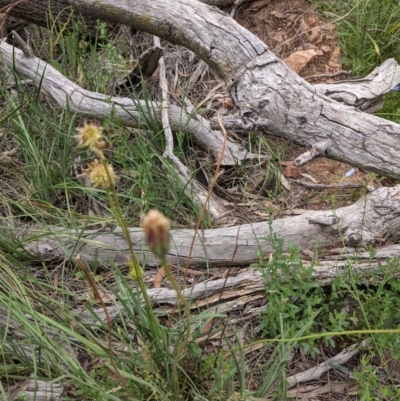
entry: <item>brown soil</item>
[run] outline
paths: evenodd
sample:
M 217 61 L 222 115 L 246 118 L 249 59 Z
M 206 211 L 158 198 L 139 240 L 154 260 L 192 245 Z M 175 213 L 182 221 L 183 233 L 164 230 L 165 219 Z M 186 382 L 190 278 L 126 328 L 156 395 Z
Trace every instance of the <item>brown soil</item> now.
M 242 7 L 236 20 L 266 43 L 272 51 L 284 60 L 296 52 L 314 50 L 315 54 L 311 61 L 298 71 L 301 76 L 306 77 L 314 75 L 338 73 L 341 69 L 340 58 L 340 50 L 336 37 L 334 25 L 327 22 L 323 17 L 319 16 L 306 0 L 289 1 L 285 0 L 257 0 Z M 346 77 L 345 73 L 332 77 L 312 78 L 314 82 L 329 82 Z

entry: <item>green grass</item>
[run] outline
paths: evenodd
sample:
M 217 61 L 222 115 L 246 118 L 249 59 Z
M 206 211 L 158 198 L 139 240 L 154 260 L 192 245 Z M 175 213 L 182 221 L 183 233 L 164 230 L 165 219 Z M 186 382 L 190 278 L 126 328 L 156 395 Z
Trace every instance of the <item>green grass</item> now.
M 157 316 L 161 311 L 144 302 L 146 290 L 133 290 L 135 284 L 126 269 L 122 270 L 111 261 L 106 267 L 94 263 L 90 266 L 96 286 L 104 288 L 118 306 L 112 327 L 96 316 L 104 312 L 94 294 L 94 289 L 74 260 L 65 259 L 45 260 L 24 250 L 22 245 L 40 236 L 52 233 L 54 227 L 82 229 L 106 223 L 112 225 L 122 220 L 132 226 L 139 225 L 141 216 L 150 209 L 159 209 L 177 224 L 191 225 L 199 213 L 177 179 L 171 165 L 163 158 L 164 136 L 160 122 L 147 116 L 154 114 L 149 101 L 136 129 L 126 128 L 111 118 L 101 122 L 111 147 L 104 153 L 119 177 L 116 183 L 120 209 L 110 204 L 106 191 L 89 186 L 82 173 L 94 156 L 84 148 L 77 149 L 76 128 L 83 124 L 83 120 L 66 109 L 62 111 L 49 106 L 39 91 L 23 85 L 15 75 L 19 98 L 0 88 L 0 95 L 3 106 L 1 116 L 5 134 L 1 139 L 2 148 L 15 147 L 14 159 L 1 167 L 2 207 L 0 239 L 0 311 L 7 324 L 1 326 L 0 371 L 0 394 L 5 396 L 9 387 L 29 377 L 62 383 L 64 387 L 63 399 L 96 400 L 209 400 L 244 399 L 255 390 L 248 389 L 247 380 L 254 372 L 245 373 L 246 357 L 241 350 L 241 339 L 225 336 L 226 316 L 217 309 L 201 309 L 189 316 L 191 332 L 184 350 L 180 348 L 187 333 L 187 314 L 179 313 L 169 316 Z M 101 67 L 105 60 L 114 65 L 121 61 L 113 41 L 108 41 L 107 45 L 91 44 L 83 39 L 78 26 L 71 32 L 56 31 L 55 24 L 47 40 L 36 51 L 71 79 L 88 89 L 105 92 L 112 73 Z M 273 347 L 265 346 L 265 364 L 257 368 L 256 374 L 261 375 L 258 394 L 266 394 L 272 385 L 283 380 L 285 362 L 294 343 Z M 207 334 L 203 329 L 212 320 L 214 324 L 209 336 L 220 333 L 222 343 L 227 346 L 212 354 L 195 340 Z M 177 154 L 190 165 L 197 148 L 183 132 L 178 134 Z M 100 23 L 98 38 L 104 39 L 104 25 Z M 148 100 L 144 82 L 140 95 Z M 132 98 L 139 106 L 137 94 L 132 93 Z M 108 340 L 113 344 L 110 351 Z
M 394 57 L 400 63 L 400 41 L 399 30 L 400 8 L 398 1 L 392 0 L 353 0 L 345 1 L 336 0 L 332 1 L 318 3 L 329 20 L 335 21 L 336 31 L 339 38 L 343 56 L 344 56 L 344 67 L 351 70 L 354 76 L 367 75 L 374 68 L 388 58 Z
M 351 330 L 396 329 L 399 324 L 399 259 L 385 261 L 378 272 L 357 276 L 351 269 L 356 260 L 348 258 L 344 274 L 324 288 L 312 278 L 313 269 L 318 263 L 318 248 L 309 267 L 303 263 L 299 249 L 291 245 L 286 253 L 283 241 L 271 231 L 263 239 L 274 244 L 274 252 L 267 261 L 262 254 L 257 267 L 264 273 L 266 308 L 257 322 L 261 335 L 231 324 L 228 314 L 219 310 L 220 305 L 193 308 L 191 313 L 164 314 L 163 310 L 146 302 L 145 291 L 129 275 L 127 268 L 118 266 L 110 260 L 106 267 L 94 262 L 90 267 L 95 286 L 111 299 L 106 309 L 113 314 L 113 326 L 98 317 L 105 312 L 94 295 L 94 289 L 75 260 L 56 258 L 50 261 L 28 253 L 22 246 L 34 238 L 51 232 L 53 226 L 69 229 L 99 228 L 101 224 L 115 225 L 122 219 L 130 226 L 137 226 L 143 214 L 150 209 L 159 209 L 178 226 L 193 226 L 199 212 L 174 174 L 172 167 L 163 157 L 165 142 L 160 121 L 145 116 L 154 114 L 149 101 L 136 129 L 124 127 L 112 118 L 101 122 L 111 148 L 104 153 L 118 175 L 116 186 L 120 209 L 110 202 L 105 190 L 89 186 L 81 174 L 94 156 L 87 149 L 76 149 L 76 130 L 84 121 L 66 109 L 61 111 L 50 106 L 37 90 L 24 86 L 17 76 L 18 97 L 0 87 L 2 135 L 0 139 L 1 150 L 15 149 L 14 157 L 0 165 L 0 225 L 0 318 L 6 322 L 0 325 L 0 395 L 5 397 L 8 387 L 31 376 L 64 384 L 63 400 L 182 400 L 209 401 L 273 399 L 287 399 L 286 367 L 300 351 L 315 363 L 322 349 L 333 355 L 351 343 L 367 340 L 369 344 L 353 374 L 359 386 L 361 400 L 398 399 L 398 389 L 391 380 L 391 372 L 383 361 L 379 367 L 371 362 L 374 356 L 381 358 L 387 351 L 397 359 L 400 355 L 400 347 L 392 334 L 329 335 Z M 346 3 L 337 1 L 326 4 L 333 18 L 347 17 L 337 23 L 348 65 L 357 75 L 368 72 L 390 53 L 397 56 L 397 6 L 385 1 L 378 4 L 366 1 Z M 67 33 L 53 21 L 50 36 L 34 49 L 54 66 L 84 87 L 104 93 L 113 73 L 103 66 L 107 63 L 121 69 L 125 61 L 118 49 L 118 38 L 109 37 L 101 23 L 94 43 L 86 40 L 79 25 Z M 255 152 L 267 149 L 272 154 L 264 182 L 258 191 L 271 199 L 281 197 L 279 181 L 280 163 L 288 150 L 284 145 L 271 147 L 265 139 L 249 135 L 249 151 Z M 176 154 L 195 171 L 198 149 L 184 131 L 176 134 Z M 399 116 L 397 93 L 388 95 L 383 116 Z M 247 342 L 265 341 L 263 348 L 247 355 L 243 335 Z M 219 339 L 211 346 L 199 340 L 205 335 Z M 234 166 L 237 176 L 245 172 L 242 165 Z M 150 101 L 143 82 L 140 95 Z M 206 173 L 211 176 L 214 170 L 211 159 Z M 211 332 L 203 331 L 213 321 Z M 132 92 L 132 100 L 137 101 L 138 95 Z M 234 177 L 232 188 L 240 181 Z
M 397 123 L 400 123 L 400 91 L 394 91 L 387 94 L 383 96 L 384 105 L 382 109 L 376 114 L 386 119 L 389 119 Z

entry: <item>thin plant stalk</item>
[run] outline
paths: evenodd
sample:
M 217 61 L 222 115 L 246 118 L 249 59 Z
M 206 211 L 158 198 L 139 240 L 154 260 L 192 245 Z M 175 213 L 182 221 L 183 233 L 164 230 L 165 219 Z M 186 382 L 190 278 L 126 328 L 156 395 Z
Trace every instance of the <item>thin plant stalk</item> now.
M 165 271 L 167 278 L 170 282 L 172 287 L 175 291 L 178 299 L 184 307 L 185 315 L 185 321 L 186 325 L 185 334 L 183 341 L 178 349 L 178 356 L 183 353 L 189 341 L 191 334 L 190 311 L 190 307 L 189 303 L 186 299 L 182 292 L 182 290 L 180 286 L 175 279 L 173 275 L 170 267 L 164 255 L 161 259 L 161 263 Z
M 99 157 L 102 164 L 106 172 L 108 180 L 110 184 L 110 189 L 107 189 L 106 191 L 108 199 L 118 223 L 122 230 L 124 236 L 128 244 L 129 249 L 132 263 L 136 274 L 137 280 L 143 296 L 145 303 L 149 310 L 152 310 L 151 300 L 150 299 L 143 281 L 141 278 L 141 269 L 135 252 L 133 246 L 129 231 L 124 218 L 123 218 L 121 209 L 118 198 L 113 181 L 110 174 L 106 160 L 102 151 L 96 152 Z M 154 320 L 156 318 L 153 316 Z

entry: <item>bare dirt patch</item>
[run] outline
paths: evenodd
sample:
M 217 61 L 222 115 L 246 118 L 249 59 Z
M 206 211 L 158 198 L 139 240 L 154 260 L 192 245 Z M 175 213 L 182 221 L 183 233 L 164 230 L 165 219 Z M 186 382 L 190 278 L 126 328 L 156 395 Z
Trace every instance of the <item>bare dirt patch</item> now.
M 279 0 L 275 1 L 267 0 L 258 0 L 245 5 L 240 11 L 237 20 L 240 24 L 249 30 L 262 40 L 281 58 L 290 60 L 290 66 L 303 77 L 322 74 L 339 74 L 332 77 L 323 76 L 319 78 L 319 82 L 326 82 L 333 78 L 337 80 L 346 76 L 345 72 L 340 74 L 341 69 L 340 56 L 340 50 L 335 32 L 335 27 L 316 13 L 307 0 L 297 0 L 293 1 Z M 308 58 L 307 62 L 302 61 Z

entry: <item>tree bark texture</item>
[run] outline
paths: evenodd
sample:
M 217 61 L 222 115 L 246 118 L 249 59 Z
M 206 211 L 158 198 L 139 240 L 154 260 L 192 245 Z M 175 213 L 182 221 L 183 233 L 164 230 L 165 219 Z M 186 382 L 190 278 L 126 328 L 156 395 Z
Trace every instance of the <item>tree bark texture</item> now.
M 284 250 L 288 249 L 289 243 L 303 248 L 321 250 L 345 246 L 353 247 L 393 243 L 400 239 L 399 227 L 400 223 L 400 185 L 392 188 L 380 188 L 359 199 L 355 204 L 332 211 L 309 211 L 299 216 L 277 219 L 270 225 L 266 222 L 248 224 L 232 227 L 199 231 L 196 235 L 192 250 L 193 229 L 173 230 L 170 250 L 167 258 L 169 262 L 177 266 L 207 267 L 236 265 L 247 265 L 258 260 L 260 254 L 267 255 L 275 251 L 274 237 L 284 240 Z M 42 236 L 40 240 L 26 241 L 25 249 L 46 259 L 57 257 L 72 257 L 78 254 L 88 261 L 97 260 L 106 265 L 110 259 L 121 265 L 126 264 L 129 258 L 129 249 L 120 229 L 117 228 L 110 232 L 67 230 L 60 228 L 54 228 L 53 232 L 46 236 Z M 131 228 L 130 233 L 133 244 L 141 264 L 155 266 L 159 263 L 147 250 L 142 229 Z
M 331 98 L 344 98 L 322 87 L 318 90 L 293 72 L 271 52 L 265 44 L 223 12 L 216 8 L 195 0 L 166 0 L 160 8 L 159 3 L 148 0 L 107 0 L 100 2 L 93 0 L 68 0 L 75 10 L 83 15 L 132 26 L 188 48 L 197 54 L 224 79 L 230 89 L 231 96 L 240 111 L 238 115 L 242 125 L 252 127 L 272 135 L 284 137 L 304 146 L 315 149 L 315 153 L 339 160 L 360 168 L 396 178 L 400 178 L 400 165 L 399 148 L 400 126 L 392 122 L 364 113 L 353 107 L 347 107 L 320 94 L 321 92 L 330 93 Z M 386 82 L 395 85 L 399 81 L 398 71 L 391 76 L 387 76 Z M 47 4 L 47 0 L 30 0 L 30 6 Z M 52 6 L 56 7 L 59 2 L 51 1 Z M 1 6 L 10 2 L 0 1 Z
M 10 6 L 9 15 L 43 27 L 48 28 L 51 26 L 51 21 L 56 21 L 58 28 L 63 26 L 67 29 L 71 28 L 73 23 L 79 20 L 82 22 L 86 33 L 93 37 L 96 33 L 97 20 L 89 15 L 83 16 L 75 12 L 67 0 L 53 0 L 49 1 L 45 0 L 28 0 L 20 3 L 13 8 L 13 4 L 17 2 L 16 0 L 0 0 L 0 8 L 3 12 L 7 12 Z
M 141 117 L 141 113 L 154 113 L 147 118 L 154 118 L 160 120 L 162 106 L 156 102 L 147 102 L 139 100 L 134 101 L 129 98 L 112 97 L 83 89 L 69 80 L 49 64 L 36 57 L 26 57 L 22 51 L 2 41 L 0 45 L 0 62 L 10 68 L 14 68 L 19 75 L 25 78 L 32 79 L 36 87 L 40 88 L 50 96 L 60 108 L 68 107 L 71 111 L 83 116 L 94 118 L 101 120 L 112 116 L 122 121 L 128 126 L 137 127 Z M 197 115 L 191 115 L 175 105 L 169 105 L 168 110 L 170 123 L 173 129 L 190 132 L 198 143 L 205 149 L 210 150 L 216 160 L 220 158 L 223 141 L 222 132 L 211 129 L 209 121 Z M 248 152 L 240 145 L 228 139 L 227 148 L 222 159 L 222 165 L 233 165 L 239 161 L 256 156 Z
M 157 2 L 146 0 L 105 0 L 101 2 L 94 0 L 70 0 L 71 5 L 79 12 L 114 22 L 126 24 L 186 47 L 198 55 L 226 82 L 235 105 L 245 113 L 247 118 L 257 119 L 261 117 L 264 123 L 263 128 L 271 135 L 284 137 L 306 147 L 315 147 L 320 154 L 371 171 L 396 178 L 400 178 L 400 159 L 398 150 L 400 135 L 400 125 L 360 111 L 352 107 L 345 106 L 327 97 L 319 94 L 315 87 L 305 81 L 292 71 L 259 39 L 237 23 L 224 12 L 194 0 L 165 0 L 161 8 Z

